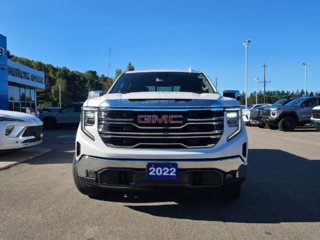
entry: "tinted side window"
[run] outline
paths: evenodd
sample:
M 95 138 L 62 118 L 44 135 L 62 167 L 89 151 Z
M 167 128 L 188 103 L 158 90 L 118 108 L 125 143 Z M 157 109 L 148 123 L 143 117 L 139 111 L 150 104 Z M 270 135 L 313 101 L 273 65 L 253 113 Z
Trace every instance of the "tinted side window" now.
M 313 99 L 309 99 L 303 102 L 303 105 L 305 105 L 305 107 L 313 107 L 318 105 L 317 99 L 315 98 L 311 98 Z
M 75 108 L 75 112 L 81 112 L 81 107 L 83 106 L 79 105 L 76 105 Z
M 72 106 L 68 107 L 62 110 L 63 113 L 70 112 L 74 112 L 75 110 L 75 106 Z

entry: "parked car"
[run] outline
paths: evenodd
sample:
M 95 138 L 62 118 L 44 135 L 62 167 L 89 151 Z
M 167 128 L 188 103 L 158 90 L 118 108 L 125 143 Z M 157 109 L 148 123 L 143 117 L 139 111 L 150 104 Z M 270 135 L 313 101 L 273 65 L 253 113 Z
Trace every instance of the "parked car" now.
M 311 122 L 312 126 L 319 130 L 320 132 L 320 106 L 319 106 L 317 106 L 313 108 L 312 113 Z M 320 105 L 320 101 L 319 104 Z
M 251 110 L 250 113 L 250 123 L 261 128 L 263 128 L 267 125 L 262 121 L 262 115 L 264 110 L 268 110 L 268 109 L 276 107 L 285 105 L 291 101 L 295 99 L 293 98 L 291 99 L 282 99 L 272 104 L 267 104 Z
M 43 108 L 41 113 L 53 112 L 57 112 L 63 108 L 57 107 L 46 107 L 44 108 Z
M 0 151 L 4 151 L 13 150 L 34 146 L 40 144 L 42 141 L 43 136 L 42 129 L 43 122 L 39 119 L 29 114 L 19 112 L 0 110 Z
M 263 104 L 255 104 L 251 105 L 247 105 L 247 109 L 246 110 L 244 105 L 244 108 L 242 110 L 242 117 L 245 125 L 249 126 L 250 124 L 250 110 L 261 106 Z
M 262 104 L 261 106 L 254 108 L 250 110 L 250 125 L 257 126 L 261 128 L 263 128 L 265 127 L 265 123 L 261 121 L 261 118 L 263 109 L 264 109 L 271 106 L 271 104 Z
M 36 108 L 36 112 L 37 110 L 36 114 L 39 119 L 41 112 L 42 114 L 42 110 L 40 108 Z
M 64 126 L 78 125 L 80 121 L 80 116 L 82 104 L 74 104 L 72 105 L 64 108 L 57 111 L 51 109 L 51 111 L 40 115 L 40 119 L 43 121 L 45 129 L 50 130 L 51 130 Z
M 245 105 L 241 105 L 241 109 L 245 109 Z M 249 108 L 253 105 L 251 104 L 246 106 L 248 107 L 246 108 Z
M 320 105 L 320 97 L 304 97 L 295 99 L 283 106 L 275 107 L 268 109 L 263 111 L 262 120 L 264 122 L 267 124 L 268 128 L 273 129 L 278 129 L 282 131 L 292 131 L 297 125 L 302 126 L 305 124 L 310 123 L 312 114 L 312 110 L 315 106 Z

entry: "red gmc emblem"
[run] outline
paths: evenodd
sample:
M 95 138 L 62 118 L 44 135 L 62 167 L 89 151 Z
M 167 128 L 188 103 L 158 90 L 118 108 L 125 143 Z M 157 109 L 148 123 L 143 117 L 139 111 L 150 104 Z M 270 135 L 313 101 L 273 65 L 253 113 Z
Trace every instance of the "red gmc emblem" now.
M 177 121 L 173 119 L 182 118 L 184 117 L 181 115 L 173 115 L 167 116 L 169 115 L 164 115 L 160 118 L 156 115 L 142 115 L 138 116 L 138 123 L 168 123 L 168 122 L 173 124 L 174 123 L 183 123 L 183 121 Z

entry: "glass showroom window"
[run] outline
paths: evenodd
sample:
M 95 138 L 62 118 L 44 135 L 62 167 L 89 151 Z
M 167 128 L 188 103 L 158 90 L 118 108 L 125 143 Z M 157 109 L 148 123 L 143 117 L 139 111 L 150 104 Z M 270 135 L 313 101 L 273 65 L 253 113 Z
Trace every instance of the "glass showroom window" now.
M 9 108 L 9 110 L 13 111 L 17 111 L 20 112 L 20 91 L 19 87 L 15 86 L 8 85 L 8 96 L 9 104 L 8 102 Z
M 19 101 L 19 87 L 14 86 L 10 86 L 9 84 L 8 89 L 9 90 L 8 93 L 9 101 Z
M 26 89 L 26 107 L 31 107 L 31 102 L 30 93 L 30 89 Z
M 34 89 L 31 89 L 23 87 L 13 86 L 9 85 L 8 91 L 9 109 L 9 110 L 13 111 L 26 112 L 28 108 L 33 108 L 31 109 L 35 110 L 35 105 L 36 93 Z
M 35 91 L 36 90 L 32 89 L 30 91 L 31 107 L 32 108 L 35 110 L 36 110 L 35 107 Z
M 25 92 L 25 88 L 20 88 L 20 99 L 21 103 L 23 101 L 25 101 L 26 97 Z

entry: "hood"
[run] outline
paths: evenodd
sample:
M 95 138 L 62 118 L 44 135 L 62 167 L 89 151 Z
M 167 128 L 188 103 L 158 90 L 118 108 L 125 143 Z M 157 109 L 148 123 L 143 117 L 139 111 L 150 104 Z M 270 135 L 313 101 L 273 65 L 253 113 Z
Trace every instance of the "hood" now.
M 25 122 L 42 123 L 38 118 L 29 114 L 18 112 L 12 111 L 0 110 L 0 118 L 2 117 L 7 118 L 11 118 L 23 120 Z
M 242 113 L 245 114 L 249 114 L 250 113 L 250 109 L 242 109 Z
M 264 108 L 263 109 L 263 110 L 267 110 L 275 108 L 276 108 L 278 107 L 268 106 Z M 283 106 L 278 106 L 281 107 Z
M 293 111 L 297 109 L 298 108 L 300 107 L 298 106 L 284 106 L 286 105 L 282 106 L 272 107 L 269 109 L 275 109 L 279 110 L 277 109 L 288 111 Z
M 177 107 L 186 108 L 209 107 L 240 107 L 239 102 L 234 99 L 230 98 L 222 97 L 218 94 L 207 94 L 209 93 L 202 94 L 183 92 L 134 92 L 136 93 L 119 94 L 121 93 L 106 94 L 98 98 L 89 99 L 85 102 L 84 106 L 98 107 L 131 108 L 139 107 L 142 108 L 179 108 Z

